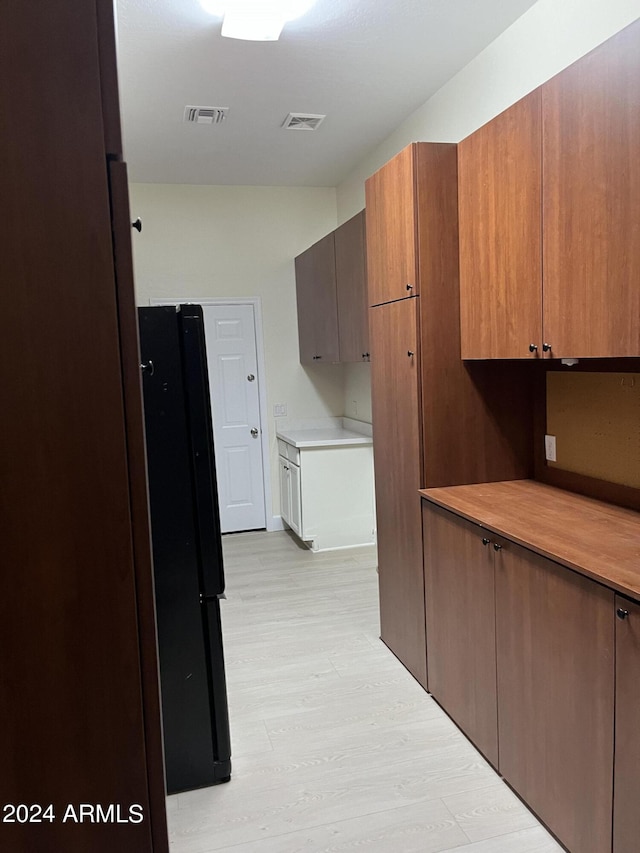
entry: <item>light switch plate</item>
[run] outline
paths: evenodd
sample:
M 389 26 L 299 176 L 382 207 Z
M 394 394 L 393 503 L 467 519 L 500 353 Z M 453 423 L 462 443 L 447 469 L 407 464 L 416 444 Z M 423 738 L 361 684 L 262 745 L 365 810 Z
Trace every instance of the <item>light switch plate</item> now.
M 553 462 L 557 461 L 556 448 L 556 437 L 552 435 L 545 435 L 545 457 L 547 461 L 551 461 Z

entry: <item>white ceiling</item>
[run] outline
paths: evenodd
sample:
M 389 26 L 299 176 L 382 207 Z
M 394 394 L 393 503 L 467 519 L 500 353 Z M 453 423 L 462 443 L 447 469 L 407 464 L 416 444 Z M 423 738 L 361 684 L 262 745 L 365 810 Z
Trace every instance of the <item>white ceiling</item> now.
M 319 0 L 307 15 L 286 25 L 278 42 L 247 42 L 220 37 L 221 21 L 204 13 L 197 0 L 118 0 L 119 70 L 125 149 L 131 180 L 141 182 L 245 185 L 336 186 L 365 154 L 387 137 L 400 123 L 531 6 L 536 0 Z M 183 123 L 185 105 L 230 107 L 224 123 L 214 126 Z M 280 127 L 290 111 L 328 115 L 316 131 L 286 131 Z

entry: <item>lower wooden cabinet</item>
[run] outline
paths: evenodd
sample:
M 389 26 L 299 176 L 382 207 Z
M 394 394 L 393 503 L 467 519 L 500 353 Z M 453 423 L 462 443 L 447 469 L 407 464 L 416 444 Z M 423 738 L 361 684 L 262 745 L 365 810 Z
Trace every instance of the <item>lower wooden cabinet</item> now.
M 616 616 L 616 677 L 614 811 L 613 825 L 614 853 L 636 853 L 640 845 L 640 740 L 638 723 L 640 718 L 640 642 L 640 604 L 617 595 L 615 600 Z
M 497 768 L 503 777 L 571 853 L 636 853 L 640 847 L 640 734 L 638 728 L 640 713 L 640 604 L 617 594 L 608 587 L 429 501 L 422 501 L 427 650 L 429 690 L 470 739 Z
M 430 692 L 493 765 L 498 766 L 498 728 L 496 678 L 494 560 L 489 541 L 479 526 L 424 503 L 423 508 L 423 523 L 427 644 L 427 663 Z
M 611 849 L 614 716 L 614 592 L 507 540 L 496 554 L 496 627 L 500 773 L 572 853 L 603 853 Z

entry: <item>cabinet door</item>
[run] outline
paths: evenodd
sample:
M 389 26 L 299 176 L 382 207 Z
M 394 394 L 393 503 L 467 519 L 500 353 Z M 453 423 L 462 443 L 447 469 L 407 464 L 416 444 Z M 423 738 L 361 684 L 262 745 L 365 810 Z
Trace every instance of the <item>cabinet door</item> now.
M 301 491 L 301 467 L 289 461 L 288 465 L 289 469 L 289 486 L 290 510 L 289 523 L 291 527 L 298 535 L 302 536 L 302 514 Z
M 498 766 L 498 747 L 496 678 L 494 552 L 486 534 L 480 527 L 423 501 L 423 535 L 428 669 L 429 690 L 473 742 L 494 765 Z
M 300 362 L 306 364 L 330 363 L 339 361 L 339 350 L 337 308 L 334 233 L 332 232 L 295 258 L 296 288 L 299 340 Z
M 556 357 L 636 356 L 640 354 L 640 115 L 639 103 L 640 57 L 640 20 L 543 85 L 544 254 L 544 335 Z
M 463 358 L 533 358 L 542 353 L 541 169 L 540 90 L 538 88 L 461 142 L 458 147 L 460 270 L 461 330 L 461 350 Z M 530 345 L 538 348 L 530 352 Z
M 426 659 L 420 498 L 418 494 L 421 472 L 419 401 L 419 363 L 417 321 L 419 299 L 407 299 L 370 309 L 370 336 L 372 351 L 372 405 L 374 440 L 381 638 L 420 683 L 426 686 Z
M 115 77 L 115 57 L 101 28 L 114 4 L 88 2 L 61 0 L 54 5 L 16 4 L 3 19 L 0 41 L 1 158 L 12 167 L 0 169 L 2 279 L 15 285 L 0 288 L 3 356 L 0 362 L 2 475 L 1 541 L 5 581 L 0 609 L 0 647 L 2 651 L 0 803 L 53 804 L 54 822 L 1 824 L 1 848 L 12 853 L 53 850 L 69 853 L 162 853 L 168 849 L 164 798 L 156 799 L 163 780 L 149 534 L 136 319 L 130 259 L 123 256 L 120 227 L 126 188 L 110 197 L 100 70 Z M 68 803 L 121 804 L 124 820 L 131 804 L 139 804 L 144 817 L 138 825 L 63 821 Z M 118 232 L 118 281 L 114 278 L 113 225 Z
M 614 594 L 608 589 L 509 542 L 496 555 L 496 623 L 500 772 L 568 849 L 585 853 L 601 853 L 611 849 L 613 749 L 614 645 Z
M 415 144 L 406 147 L 366 181 L 367 267 L 369 306 L 376 305 L 418 294 L 419 288 L 417 269 L 417 227 L 415 211 Z
M 640 738 L 638 734 L 638 721 L 640 717 L 640 680 L 637 675 L 640 670 L 640 605 L 618 596 L 615 601 L 617 618 L 616 623 L 616 699 L 615 728 L 616 734 L 614 790 L 614 853 L 636 853 L 640 836 L 640 810 L 638 806 L 638 793 L 640 789 Z
M 340 362 L 356 362 L 368 360 L 369 342 L 365 258 L 365 212 L 361 211 L 338 228 L 335 233 L 336 281 L 337 285 Z
M 289 462 L 282 457 L 278 457 L 279 467 L 280 499 L 281 516 L 284 522 L 291 525 L 291 491 L 289 469 Z

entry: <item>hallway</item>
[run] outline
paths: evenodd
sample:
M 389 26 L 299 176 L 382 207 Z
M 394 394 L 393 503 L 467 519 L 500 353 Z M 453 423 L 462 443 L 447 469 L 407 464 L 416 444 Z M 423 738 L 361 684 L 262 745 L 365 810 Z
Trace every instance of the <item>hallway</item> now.
M 222 602 L 232 745 L 232 780 L 228 784 L 173 796 L 167 801 L 172 853 L 205 853 L 232 850 L 236 853 L 335 853 L 359 849 L 366 853 L 430 853 L 459 850 L 463 853 L 557 853 L 562 850 L 432 700 L 378 639 L 376 556 L 372 547 L 314 554 L 301 548 L 291 534 L 256 532 L 223 537 L 228 600 Z

